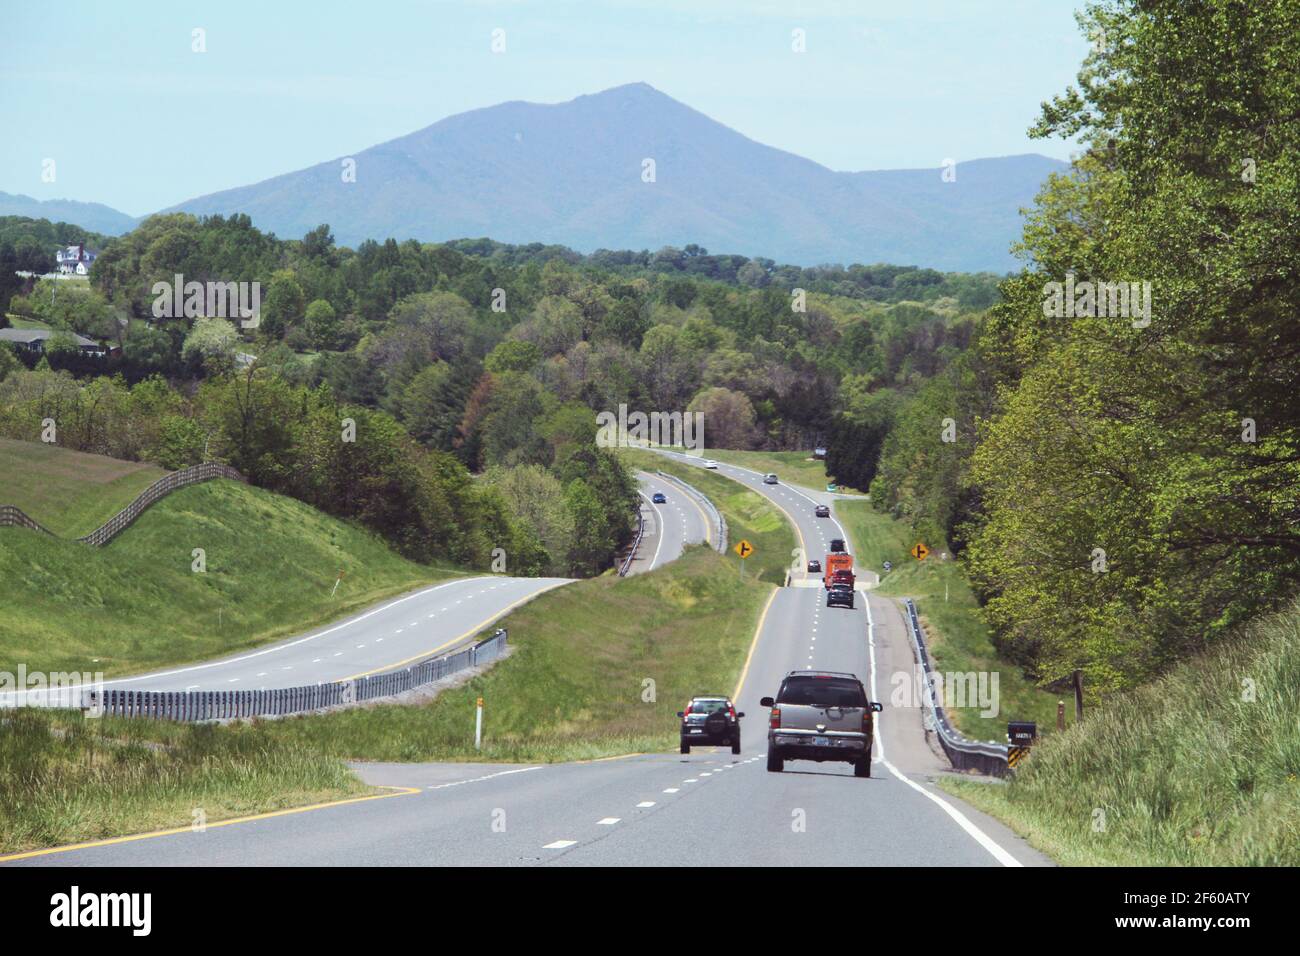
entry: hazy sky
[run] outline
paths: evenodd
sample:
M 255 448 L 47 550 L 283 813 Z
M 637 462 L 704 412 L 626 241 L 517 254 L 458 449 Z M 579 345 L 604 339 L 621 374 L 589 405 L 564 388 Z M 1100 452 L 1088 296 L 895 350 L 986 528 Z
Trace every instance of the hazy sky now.
M 1070 143 L 1030 140 L 1025 133 L 1042 102 L 1072 82 L 1087 45 L 1073 20 L 1074 0 L 751 0 L 646 0 L 642 2 L 539 0 L 312 2 L 222 0 L 218 3 L 60 1 L 57 5 L 0 0 L 0 107 L 5 133 L 0 140 L 0 190 L 34 196 L 98 201 L 138 216 L 201 194 L 246 184 L 357 151 L 428 125 L 448 115 L 507 100 L 555 102 L 641 80 L 754 139 L 807 157 L 837 170 L 938 166 L 943 161 L 1033 152 L 1067 159 Z M 206 30 L 206 53 L 192 53 L 192 30 Z M 55 159 L 56 182 L 41 182 L 42 161 Z M 806 53 L 791 52 L 794 29 L 806 31 Z M 505 53 L 490 50 L 495 29 L 504 30 Z

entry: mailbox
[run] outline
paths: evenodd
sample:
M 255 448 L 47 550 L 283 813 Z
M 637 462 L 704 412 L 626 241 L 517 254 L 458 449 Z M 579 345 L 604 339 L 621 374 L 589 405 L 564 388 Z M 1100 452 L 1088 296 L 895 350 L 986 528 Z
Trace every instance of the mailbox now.
M 1008 726 L 1008 739 L 1011 745 L 1021 747 L 1031 747 L 1036 739 L 1036 723 L 1031 721 L 1009 721 Z

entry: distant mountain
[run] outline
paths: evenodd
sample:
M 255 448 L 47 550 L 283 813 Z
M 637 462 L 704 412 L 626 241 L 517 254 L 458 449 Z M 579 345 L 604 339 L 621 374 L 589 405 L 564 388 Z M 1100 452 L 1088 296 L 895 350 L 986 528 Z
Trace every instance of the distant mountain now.
M 343 182 L 341 158 L 251 185 L 193 199 L 170 208 L 200 214 L 247 212 L 259 227 L 292 239 L 327 221 L 340 243 L 354 246 L 365 239 L 412 238 L 429 241 L 486 236 L 509 243 L 557 242 L 587 253 L 597 248 L 634 249 L 698 243 L 713 251 L 759 256 L 796 264 L 892 262 L 953 270 L 1008 270 L 1016 266 L 1007 248 L 1021 233 L 1020 208 L 1029 205 L 1046 176 L 1067 164 L 1033 154 L 958 163 L 955 182 L 942 182 L 939 169 L 839 173 L 804 158 L 757 143 L 641 82 L 551 105 L 513 101 L 448 117 L 422 130 L 354 154 L 356 182 Z M 655 183 L 643 182 L 643 159 L 655 160 Z
M 24 216 L 36 219 L 44 218 L 52 222 L 67 222 L 91 231 L 114 236 L 120 235 L 134 229 L 138 222 L 135 218 L 102 204 L 60 199 L 40 200 L 25 195 L 0 192 L 0 216 Z

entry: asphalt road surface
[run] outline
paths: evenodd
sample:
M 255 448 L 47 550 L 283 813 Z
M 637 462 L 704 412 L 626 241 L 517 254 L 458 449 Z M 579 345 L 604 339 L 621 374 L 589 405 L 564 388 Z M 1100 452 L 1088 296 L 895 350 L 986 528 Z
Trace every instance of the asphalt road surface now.
M 638 472 L 643 517 L 645 521 L 643 539 L 629 568 L 629 574 L 641 573 L 659 567 L 679 557 L 687 544 L 701 543 L 709 540 L 711 529 L 703 508 L 689 493 L 671 481 L 643 472 Z M 665 493 L 666 503 L 655 504 L 651 499 L 656 491 Z
M 705 747 L 689 754 L 647 754 L 597 762 L 550 765 L 368 764 L 357 768 L 369 783 L 392 788 L 377 798 L 209 826 L 204 833 L 178 832 L 14 859 L 13 865 L 652 865 L 656 866 L 811 865 L 1045 865 L 1050 862 L 997 822 L 936 789 L 929 780 L 945 766 L 923 740 L 921 710 L 893 700 L 895 688 L 915 675 L 902 615 L 891 600 L 862 593 L 855 610 L 828 609 L 818 586 L 776 589 L 736 694 L 742 712 L 742 754 Z M 877 716 L 873 777 L 854 778 L 849 764 L 787 762 L 783 774 L 765 771 L 766 713 L 758 698 L 774 694 L 784 673 L 807 668 L 854 671 L 886 709 Z M 762 485 L 756 475 L 724 466 L 720 470 L 750 484 L 787 510 L 808 547 L 840 534 L 834 520 L 812 518 L 814 492 Z M 664 700 L 655 705 L 675 713 L 686 702 Z M 730 688 L 700 688 L 701 694 Z

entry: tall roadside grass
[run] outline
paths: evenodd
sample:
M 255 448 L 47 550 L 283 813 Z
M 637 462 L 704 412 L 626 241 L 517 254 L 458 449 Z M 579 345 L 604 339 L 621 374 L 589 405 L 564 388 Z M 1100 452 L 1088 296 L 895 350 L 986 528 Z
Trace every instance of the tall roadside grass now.
M 988 786 L 960 780 L 944 780 L 941 785 L 977 806 L 1002 818 L 1062 863 L 1077 865 L 1235 866 L 1300 866 L 1300 604 L 1287 611 L 1249 626 L 1234 642 L 1179 666 L 1162 679 L 1106 701 L 1080 724 L 1040 744 L 1007 786 Z
M 151 742 L 158 725 L 112 718 L 88 720 L 77 714 L 18 709 L 0 711 L 0 854 L 161 829 L 191 826 L 201 818 L 207 822 L 352 796 L 367 790 L 341 761 L 322 758 L 315 752 L 253 732 L 251 728 L 220 728 L 210 725 L 171 725 L 166 728 L 167 745 Z
M 935 666 L 940 673 L 996 673 L 998 677 L 998 714 L 985 717 L 979 706 L 949 707 L 949 714 L 964 733 L 976 739 L 1004 742 L 1008 720 L 1036 720 L 1041 732 L 1051 733 L 1055 728 L 1057 696 L 1038 689 L 1016 666 L 998 657 L 992 638 L 960 562 L 940 557 L 943 545 L 932 541 L 933 553 L 920 562 L 909 553 L 916 542 L 907 524 L 875 511 L 868 501 L 838 501 L 834 511 L 850 536 L 858 565 L 881 574 L 880 595 L 914 598 Z M 884 561 L 890 561 L 894 570 L 883 572 Z

